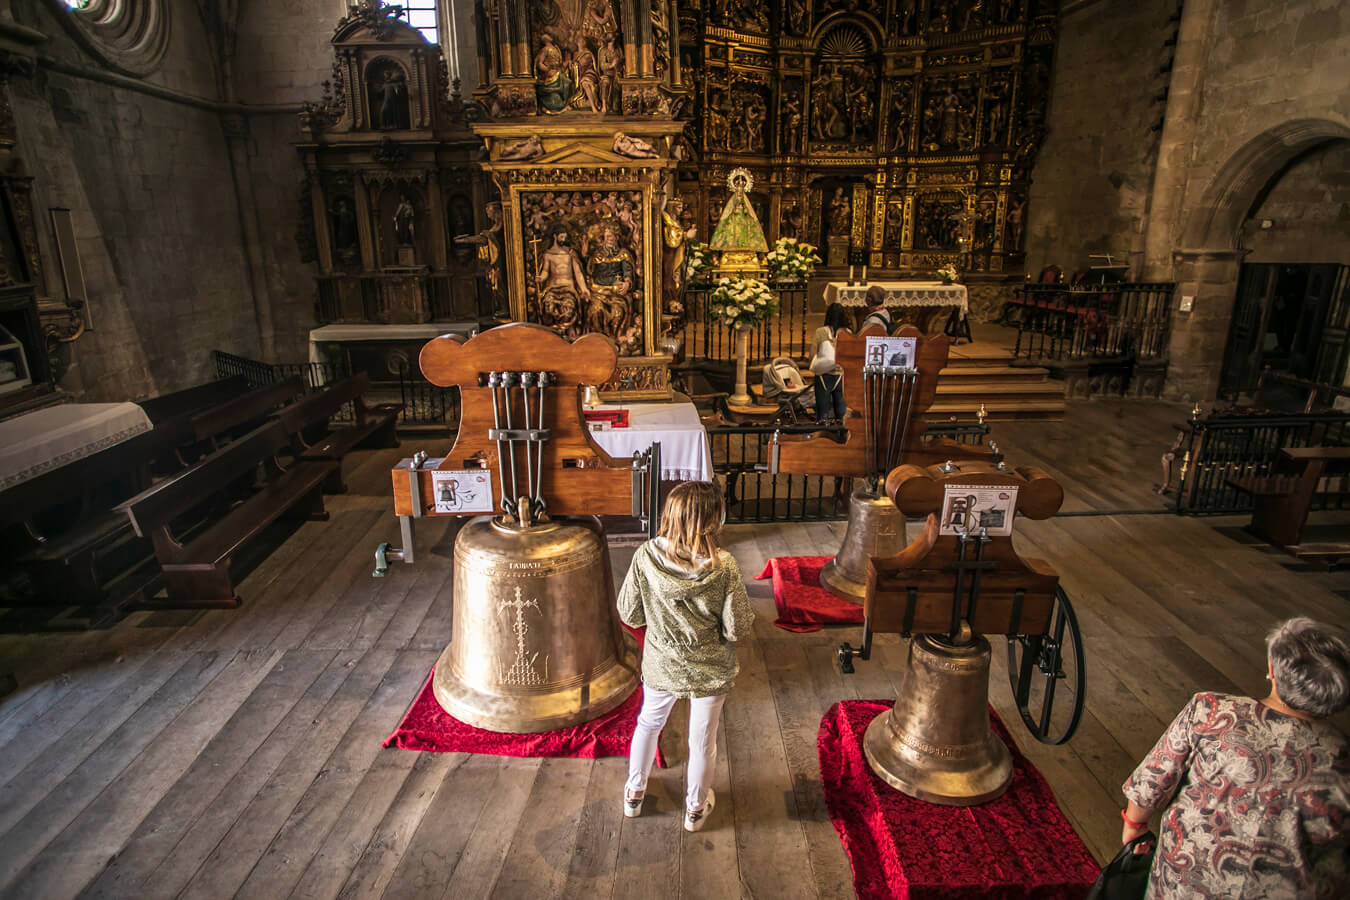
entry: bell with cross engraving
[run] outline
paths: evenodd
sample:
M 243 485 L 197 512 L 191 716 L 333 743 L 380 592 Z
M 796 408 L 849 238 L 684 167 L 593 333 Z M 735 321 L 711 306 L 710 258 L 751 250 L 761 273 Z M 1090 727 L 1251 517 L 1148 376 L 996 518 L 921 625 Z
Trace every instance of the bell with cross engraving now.
M 619 706 L 636 688 L 639 657 L 636 641 L 622 628 L 615 610 L 613 582 L 605 540 L 599 526 L 580 519 L 531 523 L 526 513 L 523 523 L 485 517 L 473 519 L 460 531 L 455 543 L 454 592 L 451 641 L 436 666 L 432 687 L 437 700 L 448 713 L 479 728 L 512 733 L 548 731 L 589 721 Z

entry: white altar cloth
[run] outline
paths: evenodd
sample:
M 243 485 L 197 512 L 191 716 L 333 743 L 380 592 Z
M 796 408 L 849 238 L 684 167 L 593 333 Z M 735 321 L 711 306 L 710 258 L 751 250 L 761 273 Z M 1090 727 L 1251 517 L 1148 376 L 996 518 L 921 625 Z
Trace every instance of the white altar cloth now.
M 615 459 L 631 459 L 635 452 L 645 452 L 654 441 L 661 443 L 662 481 L 712 481 L 712 468 L 710 446 L 707 434 L 692 403 L 607 403 L 597 409 L 607 410 L 626 409 L 629 413 L 629 428 L 590 432 L 596 444 Z
M 968 312 L 968 292 L 966 286 L 959 284 L 947 284 L 936 281 L 898 281 L 894 282 L 872 282 L 849 285 L 845 282 L 831 282 L 826 285 L 824 296 L 826 304 L 838 302 L 845 306 L 866 306 L 865 295 L 870 287 L 878 286 L 886 291 L 885 305 L 889 307 L 924 306 L 956 306 L 963 316 Z
M 136 403 L 67 404 L 48 407 L 0 422 L 0 490 L 9 488 L 151 429 L 152 425 L 144 411 Z

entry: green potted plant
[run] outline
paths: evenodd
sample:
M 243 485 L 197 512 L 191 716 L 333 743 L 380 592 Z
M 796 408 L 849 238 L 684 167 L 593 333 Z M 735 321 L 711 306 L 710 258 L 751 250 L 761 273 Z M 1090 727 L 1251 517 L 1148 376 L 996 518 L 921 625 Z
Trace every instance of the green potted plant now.
M 708 310 L 713 317 L 732 328 L 736 336 L 736 384 L 734 393 L 727 402 L 742 405 L 750 403 L 746 379 L 748 337 L 752 328 L 778 313 L 777 294 L 765 282 L 752 278 L 721 278 L 708 296 Z

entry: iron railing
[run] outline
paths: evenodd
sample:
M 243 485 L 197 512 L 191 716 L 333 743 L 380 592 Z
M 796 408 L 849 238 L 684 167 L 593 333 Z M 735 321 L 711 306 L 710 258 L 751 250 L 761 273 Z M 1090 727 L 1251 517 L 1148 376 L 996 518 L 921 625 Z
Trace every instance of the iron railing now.
M 1246 512 L 1252 509 L 1252 496 L 1231 486 L 1227 479 L 1238 477 L 1260 477 L 1282 474 L 1281 469 L 1290 464 L 1281 458 L 1281 449 L 1289 447 L 1350 446 L 1350 413 L 1293 414 L 1231 411 L 1191 420 L 1182 429 L 1184 453 L 1178 453 L 1182 471 L 1178 489 L 1176 511 L 1185 515 L 1224 515 Z M 1320 485 L 1312 505 L 1314 509 L 1341 508 L 1344 499 L 1337 490 L 1324 491 Z
M 812 349 L 807 328 L 807 292 L 805 283 L 771 284 L 778 297 L 779 313 L 750 332 L 747 357 L 751 361 L 766 361 L 779 356 L 801 359 L 810 358 Z M 730 328 L 710 315 L 708 309 L 708 298 L 712 285 L 689 285 L 683 295 L 685 308 L 675 332 L 683 339 L 685 357 L 726 361 L 735 359 L 735 336 Z
M 294 377 L 299 377 L 311 392 L 349 376 L 350 370 L 347 361 L 287 363 L 271 364 L 213 349 L 212 354 L 217 376 L 220 379 L 243 375 L 251 391 Z M 333 422 L 346 423 L 355 421 L 355 410 L 353 404 L 347 403 L 330 418 Z
M 1005 320 L 1017 324 L 1018 334 L 1013 356 L 1031 359 L 1049 360 L 1158 359 L 1166 355 L 1170 330 L 1171 300 L 1175 286 L 1171 283 L 1123 283 L 1108 285 L 1026 285 L 1005 305 Z
M 825 521 L 846 519 L 852 479 L 842 477 L 782 474 L 769 474 L 768 469 L 770 441 L 774 433 L 791 434 L 820 433 L 821 425 L 726 425 L 708 429 L 714 471 L 724 477 L 727 521 L 735 523 L 782 521 Z M 937 422 L 929 425 L 924 439 L 946 437 L 968 444 L 981 444 L 989 431 L 988 424 L 971 422 Z
M 399 368 L 399 391 L 402 408 L 400 422 L 409 426 L 443 428 L 451 432 L 458 429 L 461 411 L 459 387 L 443 387 L 432 384 L 421 378 L 411 375 L 406 367 Z

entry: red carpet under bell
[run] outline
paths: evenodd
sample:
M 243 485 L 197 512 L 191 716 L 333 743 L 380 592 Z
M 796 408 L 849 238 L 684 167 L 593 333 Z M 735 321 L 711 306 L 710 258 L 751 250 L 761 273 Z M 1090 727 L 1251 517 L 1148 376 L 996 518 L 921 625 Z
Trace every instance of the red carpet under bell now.
M 472 753 L 516 757 L 547 757 L 592 758 L 628 755 L 637 717 L 642 703 L 642 687 L 635 690 L 623 704 L 600 718 L 578 725 L 547 732 L 519 734 L 495 732 L 478 728 L 458 720 L 444 711 L 436 700 L 430 676 L 395 731 L 384 741 L 383 746 L 419 751 Z M 666 765 L 662 754 L 658 751 L 656 765 L 662 769 Z
M 864 617 L 862 606 L 838 598 L 820 586 L 819 575 L 824 566 L 832 557 L 784 557 L 771 559 L 757 578 L 762 579 L 772 576 L 774 598 L 779 615 L 774 623 L 777 627 L 794 632 L 811 632 L 821 630 L 823 624 L 862 624 Z
M 860 700 L 835 703 L 823 718 L 818 734 L 818 753 L 827 808 L 849 857 L 858 898 L 912 898 L 916 900 L 968 898 L 1036 898 L 1040 900 L 1075 900 L 1086 895 L 1100 869 L 1060 810 L 1044 778 L 1017 749 L 992 709 L 992 728 L 1013 754 L 1014 776 L 1007 794 L 982 806 L 962 808 L 927 804 L 896 791 L 870 771 L 863 749 L 863 735 L 872 718 L 889 710 L 893 702 Z

